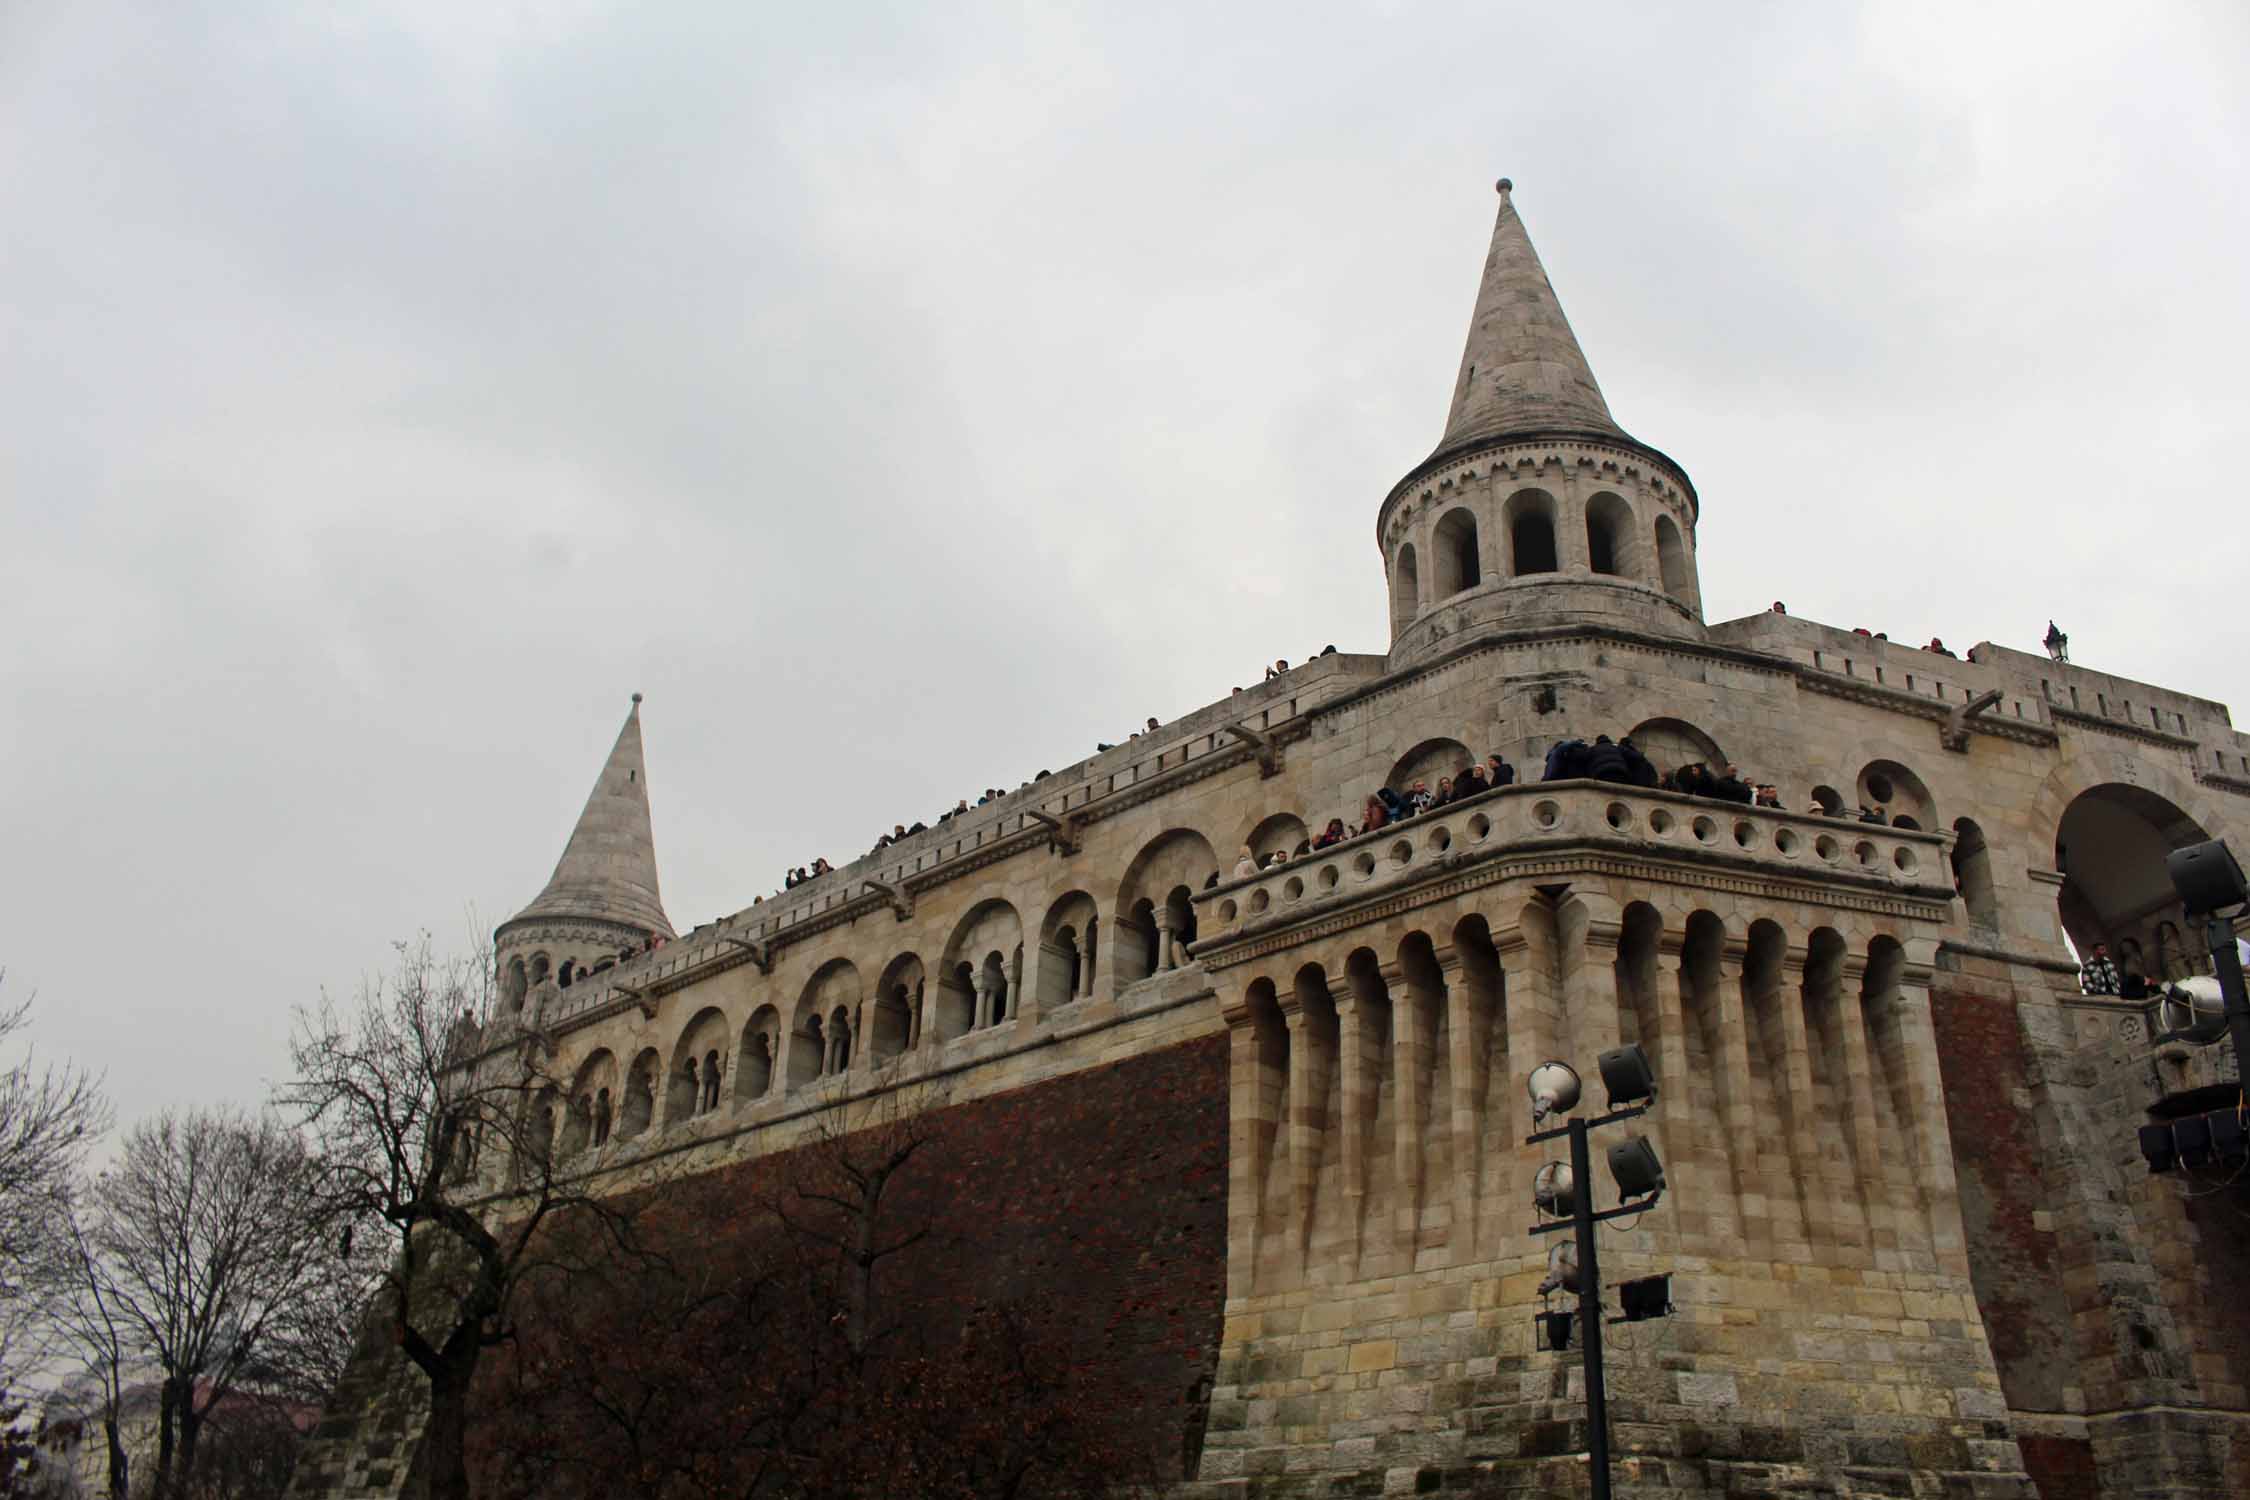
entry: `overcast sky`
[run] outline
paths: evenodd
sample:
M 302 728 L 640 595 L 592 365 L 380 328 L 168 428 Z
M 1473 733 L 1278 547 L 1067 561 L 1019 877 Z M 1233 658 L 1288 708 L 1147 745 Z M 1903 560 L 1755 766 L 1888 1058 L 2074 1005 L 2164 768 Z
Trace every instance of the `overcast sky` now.
M 384 7 L 16 0 L 0 9 L 0 939 L 8 996 L 37 989 L 39 1043 L 105 1070 L 122 1112 L 259 1095 L 283 1069 L 289 1007 L 379 967 L 393 937 L 489 931 L 542 886 L 635 689 L 641 690 L 665 897 L 683 930 L 772 889 L 786 864 L 857 856 L 877 833 L 1221 697 L 1275 656 L 1386 645 L 1375 507 L 1439 436 L 1503 172 L 1620 423 L 1683 462 L 1702 493 L 1702 590 L 1714 621 L 1770 603 L 1828 622 L 2032 649 L 2053 614 L 2083 663 L 2250 707 L 2241 613 L 2250 333 L 2250 12 L 2240 5 L 1218 6 L 404 4 Z

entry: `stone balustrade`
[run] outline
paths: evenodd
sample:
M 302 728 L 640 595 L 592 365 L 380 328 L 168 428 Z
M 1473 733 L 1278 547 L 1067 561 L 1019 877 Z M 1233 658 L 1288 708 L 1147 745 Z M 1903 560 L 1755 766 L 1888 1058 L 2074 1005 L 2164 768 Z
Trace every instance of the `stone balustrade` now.
M 1788 812 L 1605 782 L 1576 780 L 1525 784 L 1490 791 L 1212 888 L 1197 896 L 1201 953 L 1258 931 L 1284 927 L 1313 913 L 1490 860 L 1590 849 L 1700 865 L 1727 865 L 1783 877 L 1793 875 L 1898 889 L 1926 899 L 1952 900 L 1952 877 L 1946 859 L 1951 836 L 1810 813 Z

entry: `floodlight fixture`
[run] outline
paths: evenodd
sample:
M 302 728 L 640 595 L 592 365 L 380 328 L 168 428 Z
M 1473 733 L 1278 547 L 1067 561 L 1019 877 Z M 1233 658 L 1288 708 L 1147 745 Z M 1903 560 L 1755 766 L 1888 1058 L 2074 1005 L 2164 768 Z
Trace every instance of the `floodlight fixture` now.
M 1654 1074 L 1645 1054 L 1637 1043 L 1602 1052 L 1598 1061 L 1599 1071 L 1609 1096 L 1609 1104 L 1612 1109 L 1653 1099 L 1656 1091 Z
M 1663 1170 L 1653 1148 L 1644 1136 L 1633 1136 L 1608 1148 L 1609 1166 L 1623 1200 L 1631 1200 L 1660 1193 L 1666 1185 Z
M 2196 1115 L 2183 1117 L 2173 1122 L 2173 1136 L 2180 1159 L 2187 1165 L 2195 1166 L 2207 1164 L 2213 1156 L 2213 1134 L 2208 1116 Z
M 1570 1348 L 1574 1314 L 1567 1310 L 1557 1311 L 1543 1311 L 1535 1314 L 1536 1345 L 1540 1350 L 1562 1352 Z
M 2153 1174 L 2167 1173 L 2179 1166 L 2179 1156 L 2172 1126 L 2167 1122 L 2141 1125 L 2138 1132 L 2140 1148 L 2149 1171 Z
M 1560 1161 L 1550 1161 L 1541 1167 L 1535 1175 L 1533 1186 L 1535 1203 L 1541 1212 L 1560 1217 L 1570 1216 L 1575 1210 L 1575 1187 L 1573 1174 L 1569 1165 Z
M 1664 1273 L 1624 1281 L 1618 1284 L 1622 1314 L 1625 1321 L 1641 1321 L 1670 1315 L 1673 1310 L 1669 1293 L 1669 1273 Z
M 1583 1089 L 1578 1073 L 1566 1063 L 1550 1060 L 1532 1070 L 1526 1083 L 1532 1104 L 1533 1120 L 1536 1124 L 1555 1114 L 1567 1114 L 1577 1107 Z
M 2205 1118 L 2210 1128 L 2213 1154 L 2223 1162 L 2243 1159 L 2250 1150 L 2250 1141 L 2246 1141 L 2245 1118 L 2239 1107 L 2210 1112 Z
M 2210 1045 L 2227 1035 L 2229 1024 L 2223 990 L 2218 979 L 2205 976 L 2192 976 L 2184 980 L 2166 984 L 2158 994 L 2157 1041 L 2185 1040 L 2200 1045 Z
M 2212 840 L 2171 851 L 2166 858 L 2167 873 L 2188 915 L 2204 915 L 2250 902 L 2250 887 L 2238 862 L 2223 840 Z
M 1576 1292 L 1580 1290 L 1579 1261 L 1576 1245 L 1562 1238 L 1550 1249 L 1547 1274 L 1537 1288 L 1538 1293 L 1543 1296 L 1558 1290 Z

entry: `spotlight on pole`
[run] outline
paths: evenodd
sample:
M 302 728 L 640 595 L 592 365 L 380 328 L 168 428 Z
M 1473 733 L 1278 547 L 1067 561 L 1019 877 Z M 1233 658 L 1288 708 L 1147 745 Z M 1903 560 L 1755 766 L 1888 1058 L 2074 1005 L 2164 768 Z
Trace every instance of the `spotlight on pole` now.
M 1637 1043 L 1602 1052 L 1598 1061 L 1599 1071 L 1608 1093 L 1609 1107 L 1614 1109 L 1654 1098 L 1656 1090 L 1653 1072 L 1644 1052 Z
M 2238 863 L 2224 841 L 2212 840 L 2172 851 L 2166 858 L 2167 873 L 2188 915 L 2201 916 L 2250 901 L 2250 887 Z
M 1534 1315 L 1537 1334 L 1537 1347 L 1542 1350 L 1561 1352 L 1570 1349 L 1573 1314 L 1568 1311 L 1544 1311 Z
M 1536 1125 L 1552 1114 L 1567 1114 L 1577 1106 L 1583 1090 L 1579 1076 L 1568 1064 L 1557 1061 L 1548 1061 L 1533 1069 L 1527 1083 L 1532 1105 L 1533 1120 Z
M 1645 1137 L 1634 1136 L 1608 1147 L 1609 1166 L 1623 1200 L 1629 1200 L 1661 1193 L 1665 1186 L 1664 1172 L 1653 1148 Z
M 1568 1241 L 1559 1241 L 1550 1249 L 1547 1274 L 1536 1290 L 1543 1296 L 1558 1290 L 1578 1292 L 1581 1288 L 1577 1247 Z
M 1673 1311 L 1669 1294 L 1669 1274 L 1658 1274 L 1624 1281 L 1618 1284 L 1623 1321 L 1634 1322 L 1667 1316 Z
M 1534 1179 L 1534 1201 L 1541 1212 L 1559 1217 L 1572 1215 L 1575 1207 L 1573 1175 L 1569 1166 L 1561 1161 L 1550 1161 L 1540 1168 Z

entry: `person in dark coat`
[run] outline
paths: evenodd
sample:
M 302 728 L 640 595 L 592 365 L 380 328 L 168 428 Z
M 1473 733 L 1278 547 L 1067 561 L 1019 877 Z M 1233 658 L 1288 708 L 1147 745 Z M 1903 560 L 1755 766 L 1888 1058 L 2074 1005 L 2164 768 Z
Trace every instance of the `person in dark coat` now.
M 1488 757 L 1486 778 L 1489 785 L 1494 788 L 1512 785 L 1516 779 L 1515 769 L 1496 751 Z
M 1619 740 L 1619 748 L 1626 761 L 1628 778 L 1633 785 L 1645 788 L 1653 788 L 1658 785 L 1659 775 L 1653 764 L 1628 736 Z
M 1695 796 L 1709 796 L 1712 778 L 1703 763 L 1695 762 L 1682 766 L 1674 773 L 1673 782 L 1676 790 L 1683 794 Z
M 1730 763 L 1725 769 L 1724 774 L 1712 783 L 1709 795 L 1731 802 L 1748 805 L 1753 802 L 1754 792 L 1751 786 L 1741 777 L 1737 768 Z
M 1473 763 L 1455 779 L 1453 801 L 1462 801 L 1488 790 L 1489 786 L 1481 766 Z
M 1616 783 L 1629 783 L 1628 762 L 1622 750 L 1606 735 L 1600 735 L 1587 753 L 1585 774 L 1593 779 Z
M 1395 822 L 1411 814 L 1403 798 L 1397 793 L 1386 787 L 1381 787 L 1375 794 L 1380 801 L 1390 821 Z

